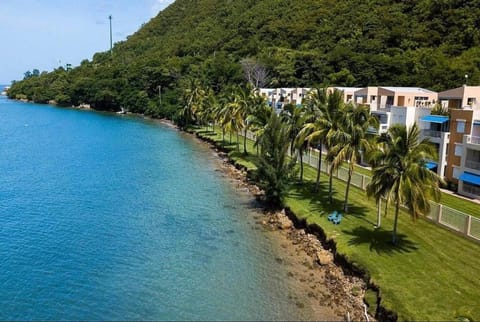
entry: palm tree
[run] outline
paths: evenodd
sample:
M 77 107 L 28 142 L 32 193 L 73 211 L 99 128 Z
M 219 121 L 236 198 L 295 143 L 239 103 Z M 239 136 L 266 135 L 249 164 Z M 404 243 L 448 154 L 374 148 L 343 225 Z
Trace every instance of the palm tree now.
M 212 131 L 215 132 L 216 114 L 218 111 L 218 101 L 212 89 L 208 88 L 205 92 L 205 94 L 203 99 L 200 114 L 200 119 L 207 127 L 207 131 L 209 125 L 212 124 Z
M 243 130 L 244 134 L 243 143 L 244 154 L 248 154 L 246 145 L 247 137 L 247 133 L 249 129 L 250 125 L 248 121 L 249 116 L 254 113 L 255 103 L 255 96 L 258 95 L 251 86 L 252 85 L 248 84 L 244 87 L 240 86 L 235 86 L 230 105 L 235 111 L 239 118 L 238 127 L 239 130 Z
M 255 134 L 255 139 L 254 146 L 257 150 L 257 156 L 259 153 L 259 143 L 262 136 L 264 132 L 266 124 L 267 124 L 273 111 L 271 107 L 267 105 L 265 99 L 259 95 L 255 95 L 253 99 L 252 103 L 254 107 L 254 112 L 248 116 L 247 121 L 250 126 L 250 128 Z
M 222 145 L 225 141 L 225 137 L 226 127 L 228 123 L 230 110 L 227 106 L 228 106 L 230 98 L 231 88 L 227 88 L 220 92 L 218 99 L 218 103 L 215 109 L 215 119 L 216 123 L 220 125 L 222 132 Z M 230 134 L 230 144 L 231 142 L 231 132 Z
M 294 163 L 288 162 L 287 153 L 289 146 L 289 127 L 281 121 L 280 117 L 275 113 L 271 113 L 270 117 L 259 143 L 261 148 L 261 152 L 257 162 L 257 174 L 260 186 L 265 192 L 266 201 L 273 206 L 281 206 L 289 183 L 291 173 Z
M 361 160 L 363 151 L 367 151 L 371 150 L 373 135 L 369 130 L 374 129 L 378 129 L 379 124 L 378 119 L 370 114 L 370 108 L 366 105 L 359 105 L 347 104 L 341 116 L 341 125 L 336 136 L 337 143 L 332 149 L 336 155 L 333 161 L 338 166 L 344 161 L 348 161 L 348 173 L 344 205 L 344 212 L 348 212 L 348 199 L 351 180 L 355 165 Z
M 325 133 L 324 129 L 322 126 L 323 124 L 320 120 L 326 107 L 326 103 L 327 91 L 324 89 L 316 88 L 311 90 L 306 99 L 306 112 L 309 116 L 308 118 L 309 122 L 305 122 L 302 128 L 299 132 L 296 139 L 299 145 L 305 142 L 311 146 L 313 142 L 317 143 L 317 147 L 319 150 L 319 156 L 317 168 L 316 184 L 315 185 L 314 192 L 318 191 L 321 170 L 322 158 L 322 152 Z
M 196 120 L 197 114 L 201 109 L 205 95 L 205 91 L 200 84 L 199 80 L 195 79 L 189 79 L 185 88 L 182 95 L 183 107 L 179 112 L 181 121 L 183 128 L 187 128 L 190 124 Z
M 301 136 L 300 133 L 307 121 L 311 117 L 306 112 L 306 108 L 303 106 L 296 106 L 292 104 L 287 104 L 281 112 L 280 116 L 283 122 L 284 122 L 289 126 L 290 140 L 290 152 L 293 156 L 294 150 L 298 151 L 298 155 L 300 159 L 300 182 L 303 182 L 303 154 L 308 144 L 304 136 L 305 132 L 303 132 Z
M 374 142 L 372 144 L 372 149 L 368 150 L 366 156 L 372 169 L 376 167 L 380 164 L 382 160 L 380 154 L 384 152 L 385 145 L 381 143 L 385 141 L 387 133 L 383 133 L 378 136 L 374 138 Z M 381 224 L 381 202 L 383 198 L 385 201 L 385 209 L 384 214 L 386 217 L 387 213 L 390 199 L 388 198 L 391 196 L 375 196 L 375 199 L 377 207 L 377 221 L 376 228 L 380 228 Z
M 305 124 L 300 133 L 305 136 L 306 140 L 311 144 L 316 143 L 319 150 L 319 156 L 316 183 L 314 190 L 318 192 L 322 159 L 322 151 L 324 146 L 327 148 L 327 157 L 329 157 L 329 161 L 333 161 L 332 153 L 328 154 L 331 148 L 335 146 L 335 142 L 340 124 L 342 112 L 344 108 L 343 99 L 343 93 L 336 89 L 330 93 L 325 89 L 315 89 L 311 94 L 307 101 L 307 106 L 311 106 L 310 108 L 313 114 L 314 120 Z M 330 162 L 330 176 L 332 176 L 336 165 L 332 162 Z M 329 194 L 330 202 L 332 199 L 332 180 L 330 180 L 329 189 Z
M 230 97 L 230 101 L 224 106 L 222 114 L 223 114 L 223 124 L 225 125 L 225 129 L 229 132 L 230 138 L 230 142 L 231 144 L 232 133 L 236 133 L 236 140 L 237 150 L 240 151 L 239 142 L 240 142 L 238 133 L 244 126 L 244 119 L 242 113 L 242 109 L 239 107 L 242 103 L 239 102 L 239 98 L 233 91 Z
M 374 196 L 376 200 L 385 197 L 395 203 L 395 212 L 392 243 L 397 244 L 397 228 L 400 205 L 405 205 L 413 219 L 422 214 L 427 214 L 430 210 L 429 199 L 433 197 L 437 202 L 440 197 L 439 183 L 443 180 L 438 175 L 425 167 L 425 159 L 436 159 L 436 150 L 427 138 L 420 139 L 420 131 L 415 123 L 411 128 L 407 129 L 405 125 L 396 125 L 390 128 L 386 135 L 380 137 L 379 142 L 383 148 L 374 153 L 373 158 L 376 165 L 373 169 L 372 181 L 367 185 L 367 196 Z

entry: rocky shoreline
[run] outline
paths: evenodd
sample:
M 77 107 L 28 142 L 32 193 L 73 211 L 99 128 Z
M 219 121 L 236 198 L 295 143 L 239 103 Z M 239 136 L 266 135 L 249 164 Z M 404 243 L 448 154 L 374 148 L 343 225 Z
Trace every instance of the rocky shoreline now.
M 335 263 L 332 251 L 324 247 L 316 235 L 308 233 L 305 229 L 297 228 L 284 210 L 273 212 L 265 209 L 255 217 L 257 226 L 266 233 L 272 234 L 279 248 L 271 251 L 275 254 L 283 254 L 275 258 L 280 265 L 285 265 L 288 269 L 287 278 L 296 285 L 298 292 L 292 298 L 299 308 L 304 308 L 313 312 L 312 320 L 340 320 L 371 321 L 376 320 L 371 316 L 366 314 L 366 308 L 364 302 L 364 297 L 367 286 L 363 278 L 344 273 L 343 269 Z M 247 180 L 247 172 L 243 169 L 237 169 L 230 161 L 226 153 L 222 152 L 210 142 L 210 147 L 214 149 L 221 160 L 221 169 L 227 177 L 231 179 L 238 188 L 248 192 L 258 200 L 262 197 L 263 191 Z M 202 142 L 206 141 L 200 138 Z

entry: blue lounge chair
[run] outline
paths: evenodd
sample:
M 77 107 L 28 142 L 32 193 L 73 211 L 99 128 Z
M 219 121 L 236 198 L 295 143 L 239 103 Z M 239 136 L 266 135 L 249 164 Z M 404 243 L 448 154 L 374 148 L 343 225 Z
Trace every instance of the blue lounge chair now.
M 337 214 L 338 215 L 337 211 L 332 212 L 330 215 L 328 215 L 327 219 L 330 221 L 332 221 L 337 218 Z
M 335 224 L 339 224 L 341 221 L 343 217 L 344 216 L 340 213 L 338 213 L 337 217 L 331 221 Z

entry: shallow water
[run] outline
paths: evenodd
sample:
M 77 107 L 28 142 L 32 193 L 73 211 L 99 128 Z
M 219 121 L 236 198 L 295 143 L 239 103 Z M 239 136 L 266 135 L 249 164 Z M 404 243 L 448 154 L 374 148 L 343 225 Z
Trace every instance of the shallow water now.
M 216 168 L 216 158 L 209 149 L 187 136 L 157 123 L 136 118 L 16 102 L 0 97 L 0 269 L 0 320 L 37 319 L 94 319 L 239 320 L 296 319 L 306 317 L 289 297 L 290 291 L 284 281 L 285 272 L 271 253 L 272 243 L 254 228 L 249 196 L 241 194 Z

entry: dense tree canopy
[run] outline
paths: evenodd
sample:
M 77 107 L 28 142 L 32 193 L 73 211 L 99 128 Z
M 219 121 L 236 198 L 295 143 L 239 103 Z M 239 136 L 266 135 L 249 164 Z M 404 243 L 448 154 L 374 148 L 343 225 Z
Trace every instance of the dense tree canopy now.
M 273 0 L 177 0 L 126 40 L 115 45 L 112 52 L 95 53 L 92 60 L 84 60 L 81 65 L 71 70 L 59 68 L 49 73 L 29 73 L 25 80 L 15 83 L 10 92 L 11 97 L 23 97 L 40 102 L 56 101 L 63 105 L 87 103 L 98 109 L 117 110 L 122 107 L 131 111 L 148 113 L 157 116 L 172 116 L 181 104 L 179 97 L 186 78 L 195 78 L 218 93 L 226 85 L 245 81 L 241 62 L 248 61 L 264 69 L 267 86 L 314 86 L 328 82 L 333 85 L 362 86 L 370 85 L 419 86 L 437 90 L 461 86 L 467 73 L 471 84 L 480 84 L 480 6 L 477 0 L 409 0 L 405 1 L 381 0 L 305 0 L 301 1 Z M 159 85 L 162 91 L 162 102 L 158 101 Z

